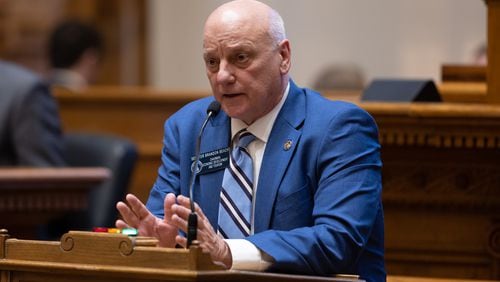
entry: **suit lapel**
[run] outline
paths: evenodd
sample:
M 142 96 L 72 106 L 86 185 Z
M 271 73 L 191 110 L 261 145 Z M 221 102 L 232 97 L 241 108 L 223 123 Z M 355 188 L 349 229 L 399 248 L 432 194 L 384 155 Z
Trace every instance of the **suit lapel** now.
M 260 172 L 256 199 L 254 220 L 255 228 L 255 233 L 269 229 L 275 200 L 280 185 L 285 172 L 297 147 L 302 132 L 301 127 L 305 118 L 305 96 L 303 91 L 299 88 L 290 79 L 290 88 L 288 96 L 275 122 L 266 147 Z
M 196 188 L 199 192 L 200 197 L 195 197 L 199 202 L 205 214 L 209 219 L 212 224 L 216 227 L 217 221 L 221 185 L 224 172 L 224 168 L 210 173 L 199 175 L 199 181 L 200 185 Z M 230 136 L 230 119 L 222 110 L 207 126 L 204 133 L 200 151 L 201 153 L 210 152 L 219 149 L 226 148 L 229 146 Z

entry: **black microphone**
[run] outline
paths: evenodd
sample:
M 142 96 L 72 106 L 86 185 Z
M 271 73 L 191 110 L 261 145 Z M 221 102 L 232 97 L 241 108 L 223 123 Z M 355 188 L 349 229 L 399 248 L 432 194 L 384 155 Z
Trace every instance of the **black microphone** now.
M 190 180 L 189 190 L 190 206 L 191 212 L 188 218 L 187 239 L 187 247 L 189 248 L 192 243 L 197 237 L 197 216 L 195 212 L 194 199 L 193 191 L 195 179 L 201 168 L 198 163 L 199 162 L 201 141 L 202 134 L 210 118 L 216 116 L 220 110 L 221 105 L 218 101 L 214 101 L 207 107 L 207 114 L 206 118 L 203 123 L 197 138 L 195 153 L 195 159 L 192 168 L 192 172 Z

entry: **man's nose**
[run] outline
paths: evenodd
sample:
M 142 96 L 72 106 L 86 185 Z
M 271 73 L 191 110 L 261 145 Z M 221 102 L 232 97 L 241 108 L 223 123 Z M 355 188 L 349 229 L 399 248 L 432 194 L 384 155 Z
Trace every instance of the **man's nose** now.
M 223 60 L 221 63 L 220 61 L 219 69 L 217 75 L 217 82 L 221 84 L 227 84 L 234 83 L 235 81 L 234 70 L 232 66 Z

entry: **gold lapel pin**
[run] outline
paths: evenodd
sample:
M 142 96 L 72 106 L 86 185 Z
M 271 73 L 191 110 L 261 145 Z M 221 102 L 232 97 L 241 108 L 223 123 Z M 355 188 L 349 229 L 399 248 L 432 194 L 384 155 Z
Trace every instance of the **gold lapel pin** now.
M 288 140 L 284 143 L 283 147 L 285 151 L 288 151 L 292 146 L 292 140 Z

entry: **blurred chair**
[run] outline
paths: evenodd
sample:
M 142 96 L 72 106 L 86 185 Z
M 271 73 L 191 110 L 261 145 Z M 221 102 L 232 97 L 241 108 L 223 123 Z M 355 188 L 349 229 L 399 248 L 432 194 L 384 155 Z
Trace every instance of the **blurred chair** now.
M 313 89 L 317 90 L 324 96 L 334 100 L 342 100 L 355 103 L 360 101 L 361 93 L 365 85 L 365 80 L 364 71 L 357 64 L 337 63 L 335 64 L 331 64 L 324 68 L 319 74 L 313 84 Z
M 63 234 L 70 230 L 90 230 L 94 227 L 113 227 L 118 215 L 116 208 L 116 203 L 120 200 L 122 200 L 127 192 L 129 181 L 138 156 L 137 148 L 132 142 L 125 138 L 106 134 L 75 132 L 76 133 L 66 133 L 65 137 L 66 153 L 66 157 L 68 165 L 74 167 L 106 167 L 110 169 L 111 173 L 111 178 L 101 184 L 89 193 L 88 209 L 84 212 L 65 215 L 64 217 L 52 222 L 47 226 L 41 227 L 39 235 L 40 239 L 57 240 Z
M 349 64 L 340 63 L 329 65 L 320 72 L 313 84 L 313 89 L 320 91 L 341 91 L 345 90 L 350 91 L 360 91 L 364 88 L 365 84 L 365 80 L 364 71 L 358 65 L 354 64 Z
M 100 166 L 109 168 L 112 174 L 111 178 L 102 184 L 90 193 L 87 225 L 83 227 L 91 228 L 95 226 L 103 226 L 108 227 L 113 226 L 118 214 L 115 206 L 118 201 L 122 200 L 127 192 L 129 182 L 138 155 L 136 146 L 132 142 L 125 138 L 116 136 L 92 133 L 67 133 L 65 138 L 66 146 L 67 162 L 69 166 L 79 167 L 96 166 Z

